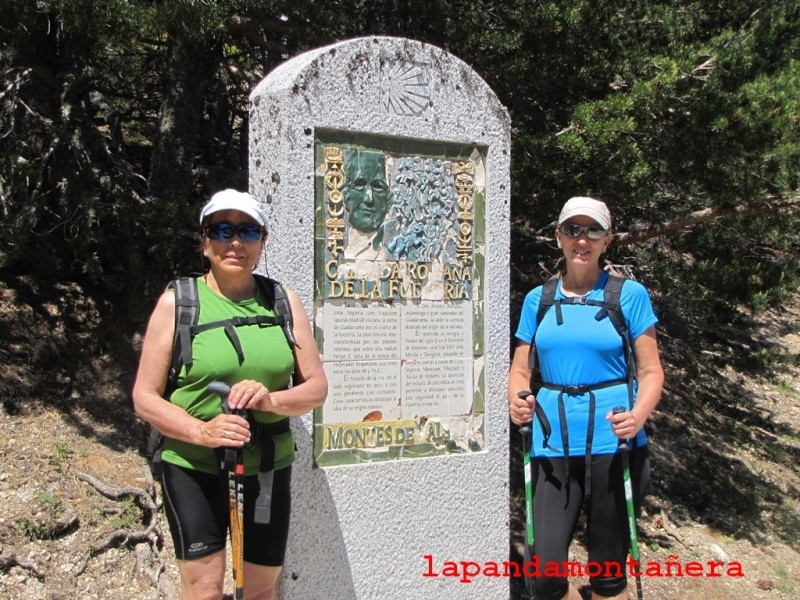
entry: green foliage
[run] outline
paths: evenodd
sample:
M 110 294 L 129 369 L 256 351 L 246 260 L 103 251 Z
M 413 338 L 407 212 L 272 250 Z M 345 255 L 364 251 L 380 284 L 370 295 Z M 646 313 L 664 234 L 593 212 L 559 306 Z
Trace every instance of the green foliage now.
M 0 203 L 9 223 L 0 234 L 0 248 L 7 271 L 29 272 L 46 279 L 67 279 L 102 288 L 106 297 L 127 299 L 131 284 L 151 298 L 174 273 L 198 269 L 192 230 L 198 206 L 211 188 L 245 185 L 246 95 L 264 72 L 247 72 L 264 64 L 265 53 L 256 53 L 246 35 L 273 10 L 273 2 L 153 2 L 118 0 L 53 0 L 34 3 L 8 3 L 0 9 L 0 31 L 4 32 L 0 63 L 10 83 L 2 100 L 0 152 Z M 171 145 L 167 137 L 181 133 L 161 126 L 167 96 L 174 93 L 175 83 L 164 71 L 165 60 L 185 43 L 211 47 L 224 41 L 227 54 L 219 53 L 220 65 L 212 64 L 208 96 L 198 103 L 195 97 L 188 98 L 190 111 L 196 112 L 194 135 L 205 142 L 196 150 L 187 147 L 183 137 Z M 150 175 L 163 159 L 155 150 L 164 148 L 163 155 L 190 156 L 186 173 L 171 173 L 187 192 L 176 196 L 154 184 Z M 245 74 L 244 80 L 229 78 L 228 65 Z M 286 56 L 282 54 L 270 57 L 274 65 Z M 210 59 L 205 55 L 196 55 L 199 64 Z
M 41 492 L 38 497 L 38 504 L 32 512 L 36 513 L 37 517 L 29 519 L 25 518 L 15 520 L 16 525 L 26 538 L 32 541 L 46 539 L 53 536 L 54 531 L 60 517 L 64 511 L 63 503 L 61 498 L 46 492 Z
M 798 261 L 796 220 L 776 218 L 750 219 L 744 217 L 732 217 L 695 227 L 668 239 L 662 239 L 642 252 L 639 258 L 643 264 L 658 264 L 648 275 L 648 283 L 661 291 L 660 302 L 683 316 L 685 320 L 710 327 L 716 323 L 741 323 L 748 313 L 754 313 L 778 304 L 785 298 L 788 291 L 797 289 L 800 284 L 800 265 Z
M 55 467 L 60 469 L 74 454 L 73 450 L 65 443 L 59 443 L 50 458 L 49 463 Z
M 15 522 L 16 524 L 25 537 L 32 541 L 46 537 L 47 528 L 46 524 L 38 523 L 29 519 L 20 519 Z
M 639 3 L 618 8 L 611 14 L 588 14 L 597 7 L 579 2 L 541 8 L 539 17 L 549 17 L 552 30 L 561 36 L 586 38 L 582 52 L 569 55 L 575 62 L 565 66 L 564 39 L 545 67 L 573 76 L 564 93 L 529 92 L 547 116 L 544 131 L 515 137 L 514 197 L 516 213 L 531 231 L 544 231 L 565 199 L 574 194 L 595 194 L 610 203 L 618 230 L 655 224 L 699 210 L 744 205 L 765 210 L 776 199 L 796 197 L 798 185 L 800 101 L 800 71 L 797 60 L 800 23 L 796 2 L 777 2 L 766 5 L 730 1 L 708 6 L 701 3 Z M 740 309 L 759 310 L 779 302 L 787 291 L 798 289 L 797 212 L 765 217 L 732 217 L 708 222 L 641 247 L 623 249 L 611 255 L 612 262 L 632 265 L 668 306 L 689 321 L 712 325 L 742 316 Z M 589 81 L 579 86 L 583 73 L 590 73 Z
M 776 588 L 779 592 L 786 594 L 793 594 L 795 591 L 789 571 L 783 563 L 777 563 L 775 566 L 775 573 L 778 580 Z
M 769 216 L 771 201 L 797 196 L 800 149 L 800 6 L 792 0 L 759 1 L 598 3 L 587 0 L 532 2 L 528 0 L 411 0 L 328 2 L 273 0 L 41 0 L 34 3 L 16 0 L 0 6 L 0 63 L 6 83 L 0 99 L 0 205 L 7 223 L 0 233 L 2 269 L 97 286 L 116 308 L 141 310 L 171 276 L 199 268 L 192 232 L 197 209 L 210 192 L 225 186 L 247 187 L 247 95 L 268 71 L 305 49 L 356 35 L 403 35 L 440 46 L 465 60 L 485 78 L 512 116 L 513 257 L 538 257 L 529 263 L 556 264 L 557 249 L 528 242 L 533 233 L 547 234 L 561 204 L 572 194 L 596 194 L 611 204 L 618 231 L 660 223 L 698 210 L 743 205 L 763 208 L 762 216 L 731 217 L 702 223 L 680 233 L 612 253 L 611 261 L 635 268 L 663 304 L 687 321 L 712 324 L 772 305 L 798 286 L 797 212 Z M 535 273 L 514 283 L 523 289 L 537 283 Z M 518 258 L 515 269 L 526 274 L 527 263 Z
M 120 511 L 116 517 L 112 520 L 111 525 L 114 529 L 132 529 L 141 524 L 141 520 L 142 516 L 141 511 L 138 506 L 134 497 L 125 497 L 120 503 Z

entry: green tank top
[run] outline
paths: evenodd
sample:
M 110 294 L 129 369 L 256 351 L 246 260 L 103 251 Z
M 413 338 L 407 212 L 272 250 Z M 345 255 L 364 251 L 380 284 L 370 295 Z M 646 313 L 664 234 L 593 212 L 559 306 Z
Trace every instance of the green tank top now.
M 201 332 L 194 337 L 192 348 L 193 363 L 188 367 L 183 365 L 171 401 L 199 419 L 207 422 L 222 412 L 219 396 L 208 391 L 206 386 L 213 381 L 221 381 L 231 385 L 246 378 L 260 381 L 271 391 L 287 389 L 294 367 L 294 356 L 281 327 L 248 325 L 235 328 L 243 350 L 244 360 L 240 365 L 235 348 L 227 336 L 223 327 L 218 327 Z M 267 309 L 259 288 L 255 298 L 239 302 L 232 301 L 219 295 L 208 287 L 202 279 L 198 277 L 199 325 L 239 316 L 248 317 L 261 315 L 274 316 L 273 311 Z M 163 447 L 162 460 L 179 466 L 213 474 L 220 470 L 214 449 L 166 438 Z M 275 470 L 288 466 L 294 461 L 294 442 L 292 432 L 272 436 L 275 446 Z M 244 456 L 246 476 L 257 473 L 260 462 L 261 443 L 245 449 Z M 269 412 L 253 411 L 253 416 L 257 422 L 273 423 L 286 417 Z

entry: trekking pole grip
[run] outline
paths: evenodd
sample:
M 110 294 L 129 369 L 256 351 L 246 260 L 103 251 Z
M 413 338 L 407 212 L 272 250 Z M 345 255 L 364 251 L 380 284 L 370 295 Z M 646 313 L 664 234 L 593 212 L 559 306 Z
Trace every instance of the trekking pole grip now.
M 223 382 L 219 381 L 213 381 L 207 385 L 207 389 L 220 397 L 221 407 L 224 414 L 232 414 L 228 402 L 228 396 L 231 390 L 230 386 Z M 220 467 L 232 473 L 236 466 L 238 455 L 237 450 L 229 447 L 224 447 L 220 459 Z
M 218 395 L 220 398 L 222 409 L 225 414 L 232 414 L 228 403 L 228 396 L 231 390 L 230 386 L 223 382 L 219 381 L 214 381 L 208 384 L 207 389 L 211 392 Z
M 531 423 L 521 426 L 519 430 L 522 435 L 524 439 L 531 434 L 531 430 L 532 420 Z M 521 399 L 525 400 L 529 396 L 533 393 L 529 390 L 521 390 L 517 392 L 517 396 Z
M 628 451 L 628 445 L 627 440 L 620 439 L 618 443 L 618 447 L 622 450 Z M 612 409 L 612 414 L 616 415 L 627 411 L 624 406 L 618 406 Z

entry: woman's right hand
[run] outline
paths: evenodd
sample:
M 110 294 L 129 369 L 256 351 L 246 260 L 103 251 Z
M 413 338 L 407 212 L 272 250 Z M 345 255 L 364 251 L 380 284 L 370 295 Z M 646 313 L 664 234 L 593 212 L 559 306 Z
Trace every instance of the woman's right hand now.
M 528 357 L 532 347 L 528 344 L 518 342 L 514 352 L 510 368 L 507 388 L 510 417 L 513 423 L 519 426 L 527 424 L 533 420 L 535 397 L 531 393 L 523 398 L 519 398 L 519 392 L 530 389 L 531 371 L 528 366 Z
M 511 419 L 513 423 L 519 426 L 529 424 L 532 420 L 534 412 L 535 402 L 535 396 L 531 394 L 523 398 L 516 394 L 509 399 L 509 410 Z
M 200 428 L 201 440 L 202 445 L 212 448 L 223 447 L 242 447 L 250 441 L 250 430 L 248 421 L 240 416 L 234 415 L 221 414 L 206 422 L 201 422 Z

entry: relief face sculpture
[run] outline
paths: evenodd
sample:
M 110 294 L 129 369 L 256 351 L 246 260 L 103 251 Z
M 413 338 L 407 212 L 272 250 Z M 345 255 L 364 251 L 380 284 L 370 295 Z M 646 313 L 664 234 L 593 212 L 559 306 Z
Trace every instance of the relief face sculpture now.
M 386 179 L 385 155 L 379 152 L 361 151 L 354 151 L 347 156 L 344 164 L 345 178 L 346 182 L 343 191 L 344 203 L 348 212 L 350 225 L 361 232 L 373 232 L 378 230 L 388 211 L 392 201 L 392 193 Z

